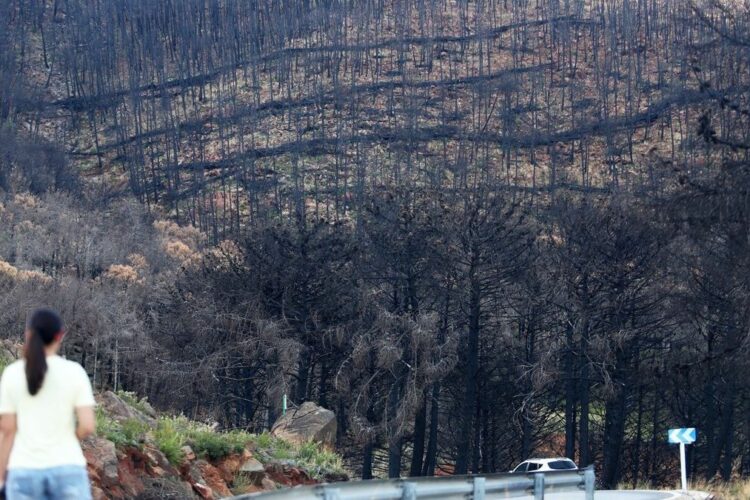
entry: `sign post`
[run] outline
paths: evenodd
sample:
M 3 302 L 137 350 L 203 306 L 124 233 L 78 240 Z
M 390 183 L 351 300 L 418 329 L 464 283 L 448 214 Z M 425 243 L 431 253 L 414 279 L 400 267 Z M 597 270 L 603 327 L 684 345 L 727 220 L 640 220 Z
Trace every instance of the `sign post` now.
M 668 439 L 670 444 L 680 444 L 681 480 L 682 491 L 688 491 L 687 480 L 686 445 L 694 443 L 697 438 L 697 432 L 695 428 L 681 428 L 677 429 L 670 429 L 668 432 Z

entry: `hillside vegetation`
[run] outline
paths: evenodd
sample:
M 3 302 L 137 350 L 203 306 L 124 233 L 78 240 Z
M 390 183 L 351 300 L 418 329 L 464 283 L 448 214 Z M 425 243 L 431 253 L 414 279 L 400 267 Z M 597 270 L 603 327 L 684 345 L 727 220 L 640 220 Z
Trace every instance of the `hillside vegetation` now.
M 273 437 L 267 433 L 255 435 L 242 431 L 219 431 L 211 426 L 190 420 L 183 416 L 157 415 L 147 401 L 127 392 L 107 393 L 99 396 L 100 405 L 97 409 L 97 436 L 84 441 L 84 449 L 96 498 L 176 498 L 218 498 L 236 494 L 269 491 L 284 487 L 315 483 L 320 481 L 347 480 L 340 457 L 313 442 L 296 445 Z
M 268 431 L 284 405 L 313 401 L 336 412 L 338 449 L 355 475 L 367 477 L 501 471 L 536 453 L 567 455 L 583 465 L 594 463 L 603 484 L 674 484 L 678 453 L 664 441 L 670 427 L 693 426 L 700 430 L 689 470 L 707 480 L 736 478 L 750 474 L 750 387 L 746 379 L 750 300 L 750 5 L 732 0 L 359 0 L 186 0 L 182 1 L 12 0 L 0 4 L 0 320 L 5 337 L 19 338 L 26 310 L 41 301 L 61 310 L 70 330 L 64 353 L 85 366 L 99 390 L 133 390 L 161 409 L 236 431 L 223 440 Z M 183 421 L 166 419 L 155 428 L 174 461 L 178 446 L 203 434 Z M 128 426 L 111 428 L 113 440 L 131 444 L 140 430 Z

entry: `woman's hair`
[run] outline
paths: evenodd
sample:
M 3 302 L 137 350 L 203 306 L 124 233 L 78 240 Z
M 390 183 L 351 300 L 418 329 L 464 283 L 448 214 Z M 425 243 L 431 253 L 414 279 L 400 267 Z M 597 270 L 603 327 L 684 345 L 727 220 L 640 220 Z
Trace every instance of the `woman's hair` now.
M 44 348 L 55 340 L 57 334 L 61 332 L 63 328 L 62 318 L 55 312 L 49 309 L 36 309 L 29 317 L 27 323 L 28 336 L 25 345 L 25 371 L 29 393 L 34 396 L 41 388 L 47 369 L 46 355 Z

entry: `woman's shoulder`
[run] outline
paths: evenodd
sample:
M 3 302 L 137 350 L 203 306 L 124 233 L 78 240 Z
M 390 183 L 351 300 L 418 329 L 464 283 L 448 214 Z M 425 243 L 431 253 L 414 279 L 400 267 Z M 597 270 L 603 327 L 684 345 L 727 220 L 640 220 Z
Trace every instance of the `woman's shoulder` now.
M 9 374 L 19 373 L 23 374 L 23 368 L 24 362 L 23 358 L 21 358 L 12 362 L 8 365 L 2 370 L 2 375 Z
M 51 359 L 58 364 L 63 368 L 72 372 L 85 372 L 85 370 L 78 362 L 64 358 L 60 356 L 55 356 Z
M 48 368 L 48 372 L 55 373 L 55 376 L 74 377 L 78 377 L 80 373 L 85 371 L 81 365 L 74 361 L 66 359 L 60 356 L 52 356 L 47 359 Z

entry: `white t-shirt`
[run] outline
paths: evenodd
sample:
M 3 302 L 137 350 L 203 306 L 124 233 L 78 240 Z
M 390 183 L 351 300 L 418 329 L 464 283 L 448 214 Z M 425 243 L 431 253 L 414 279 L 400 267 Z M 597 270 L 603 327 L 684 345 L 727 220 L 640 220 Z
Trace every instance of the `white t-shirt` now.
M 33 397 L 28 391 L 24 360 L 19 360 L 6 367 L 0 380 L 0 414 L 16 414 L 17 430 L 8 465 L 8 469 L 38 469 L 69 465 L 85 465 L 86 461 L 75 433 L 76 426 L 75 407 L 94 406 L 95 402 L 89 378 L 81 365 L 55 355 L 47 357 L 47 369 L 41 389 Z

